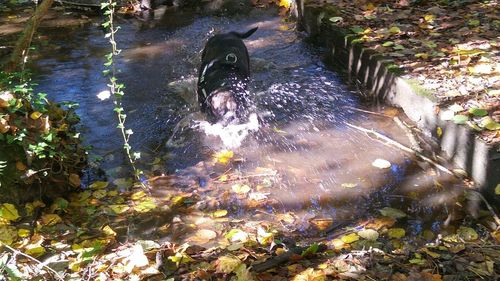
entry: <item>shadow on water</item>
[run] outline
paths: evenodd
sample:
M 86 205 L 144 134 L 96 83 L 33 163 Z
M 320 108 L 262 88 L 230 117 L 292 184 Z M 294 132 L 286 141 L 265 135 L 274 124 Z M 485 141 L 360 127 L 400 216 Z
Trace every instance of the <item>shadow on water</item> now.
M 132 145 L 144 154 L 144 163 L 155 162 L 154 168 L 148 167 L 155 175 L 170 174 L 152 182 L 153 192 L 158 198 L 166 198 L 175 186 L 196 194 L 204 204 L 199 209 L 228 209 L 233 218 L 254 221 L 270 214 L 292 212 L 297 219 L 293 226 L 280 223 L 287 230 L 307 234 L 307 222 L 314 218 L 331 218 L 338 221 L 367 217 L 386 205 L 400 208 L 412 214 L 414 228 L 421 231 L 424 226 L 437 228 L 452 211 L 445 208 L 452 206 L 462 187 L 451 178 L 441 177 L 430 167 L 405 154 L 347 126 L 346 122 L 378 131 L 399 142 L 409 145 L 405 132 L 389 117 L 373 116 L 352 108 L 366 108 L 336 74 L 328 70 L 321 60 L 321 51 L 303 42 L 303 36 L 269 12 L 256 11 L 247 16 L 235 18 L 188 15 L 181 21 L 163 20 L 154 28 L 144 29 L 129 23 L 122 23 L 118 45 L 123 50 L 119 78 L 126 86 L 125 106 L 128 113 L 127 126 L 133 130 Z M 243 31 L 257 25 L 260 29 L 246 41 L 252 64 L 251 96 L 263 121 L 259 132 L 252 135 L 234 152 L 242 159 L 229 166 L 208 165 L 214 151 L 221 149 L 221 142 L 192 129 L 182 129 L 176 137 L 175 145 L 165 146 L 179 120 L 194 111 L 186 100 L 194 96 L 194 86 L 200 54 L 205 42 L 212 32 Z M 121 177 L 116 168 L 125 165 L 111 100 L 98 100 L 97 94 L 106 90 L 106 80 L 101 76 L 103 57 L 109 48 L 97 24 L 63 32 L 44 28 L 41 33 L 51 39 L 50 44 L 41 47 L 41 58 L 33 63 L 37 71 L 38 90 L 49 93 L 54 100 L 71 100 L 80 103 L 78 111 L 82 119 L 82 133 L 87 144 L 93 146 L 92 154 L 103 156 L 102 166 L 110 178 Z M 263 206 L 246 204 L 238 196 L 230 194 L 231 183 L 217 183 L 216 178 L 230 170 L 246 176 L 268 196 L 270 203 Z M 173 220 L 175 211 L 152 217 L 136 226 L 135 233 L 142 237 Z M 376 169 L 371 163 L 380 157 L 392 163 L 389 169 Z M 188 233 L 178 233 L 162 238 L 180 240 Z M 222 200 L 216 200 L 220 194 L 229 194 Z M 273 173 L 262 178 L 259 173 Z

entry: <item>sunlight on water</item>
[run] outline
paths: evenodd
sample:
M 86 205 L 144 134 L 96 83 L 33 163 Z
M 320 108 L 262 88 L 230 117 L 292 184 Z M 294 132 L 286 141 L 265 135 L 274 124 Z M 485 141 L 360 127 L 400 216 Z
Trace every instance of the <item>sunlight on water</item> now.
M 196 126 L 203 130 L 207 136 L 211 136 L 210 135 L 219 137 L 223 143 L 226 148 L 236 148 L 241 146 L 243 140 L 248 136 L 250 132 L 254 131 L 258 131 L 259 127 L 259 123 L 258 119 L 257 114 L 253 113 L 249 115 L 249 119 L 247 123 L 237 124 L 231 124 L 224 126 L 218 123 L 212 124 L 206 121 L 199 121 Z

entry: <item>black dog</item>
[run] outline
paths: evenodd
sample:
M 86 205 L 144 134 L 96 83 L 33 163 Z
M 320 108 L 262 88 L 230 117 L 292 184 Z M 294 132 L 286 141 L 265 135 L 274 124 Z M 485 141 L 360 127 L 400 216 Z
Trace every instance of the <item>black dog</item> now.
M 203 51 L 201 60 L 202 62 L 199 71 L 198 87 L 197 91 L 198 101 L 201 107 L 201 111 L 207 114 L 212 122 L 220 122 L 224 125 L 232 123 L 244 116 L 244 112 L 247 105 L 247 88 L 250 72 L 249 57 L 247 49 L 242 39 L 248 38 L 258 29 L 256 27 L 244 33 L 232 32 L 215 35 L 209 39 Z

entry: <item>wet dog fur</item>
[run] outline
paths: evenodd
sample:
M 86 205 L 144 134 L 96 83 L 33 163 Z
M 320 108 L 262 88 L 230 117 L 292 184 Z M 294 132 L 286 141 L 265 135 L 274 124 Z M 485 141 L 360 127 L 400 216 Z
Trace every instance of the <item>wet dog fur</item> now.
M 257 26 L 244 33 L 232 32 L 215 35 L 208 40 L 202 53 L 201 64 L 199 71 L 197 90 L 198 101 L 201 111 L 207 115 L 210 122 L 215 123 L 220 123 L 224 125 L 238 122 L 245 114 L 245 109 L 247 106 L 247 86 L 250 74 L 250 63 L 248 51 L 243 41 L 254 33 L 257 29 Z

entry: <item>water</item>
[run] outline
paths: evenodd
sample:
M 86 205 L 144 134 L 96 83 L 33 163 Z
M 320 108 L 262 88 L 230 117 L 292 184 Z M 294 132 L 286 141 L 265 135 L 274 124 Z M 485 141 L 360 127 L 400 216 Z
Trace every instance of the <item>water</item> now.
M 369 216 L 384 206 L 392 206 L 412 213 L 416 220 L 412 221 L 413 229 L 421 229 L 423 225 L 441 225 L 462 188 L 454 179 L 437 174 L 425 164 L 408 155 L 348 126 L 352 124 L 377 131 L 403 144 L 410 146 L 406 133 L 391 118 L 394 108 L 372 108 L 363 104 L 336 73 L 332 72 L 322 63 L 322 51 L 303 42 L 304 35 L 293 30 L 293 24 L 287 24 L 270 12 L 256 11 L 249 15 L 231 18 L 184 15 L 183 21 L 159 21 L 157 27 L 144 29 L 133 22 L 122 22 L 117 44 L 124 52 L 118 65 L 120 82 L 126 83 L 124 104 L 128 114 L 127 126 L 133 130 L 132 146 L 144 154 L 143 163 L 157 162 L 152 169 L 154 174 L 170 174 L 175 176 L 188 193 L 198 187 L 206 188 L 199 194 L 207 207 L 230 210 L 231 218 L 258 220 L 269 214 L 293 212 L 296 221 L 285 227 L 291 231 L 306 232 L 311 219 L 331 218 L 337 221 L 349 220 Z M 51 40 L 40 48 L 40 58 L 33 62 L 39 91 L 46 92 L 56 101 L 70 100 L 78 102 L 85 143 L 93 147 L 92 154 L 104 157 L 101 165 L 111 179 L 122 176 L 115 167 L 126 166 L 111 100 L 101 100 L 98 95 L 106 90 L 106 79 L 101 76 L 104 54 L 110 51 L 99 24 L 90 24 L 65 30 L 45 28 L 39 32 Z M 205 122 L 195 106 L 195 87 L 200 54 L 206 41 L 213 32 L 244 31 L 259 25 L 258 31 L 245 41 L 251 57 L 252 69 L 250 91 L 255 113 L 248 124 L 223 129 Z M 218 183 L 217 178 L 230 170 L 263 189 L 251 196 L 268 198 L 266 205 L 248 205 L 236 195 L 221 201 L 211 200 L 232 189 L 232 183 Z M 213 152 L 231 147 L 241 160 L 227 166 L 210 164 Z M 172 186 L 152 181 L 153 193 L 160 197 L 170 192 Z M 392 163 L 389 169 L 376 169 L 371 162 L 380 158 Z M 388 113 L 389 117 L 368 114 L 356 109 Z

